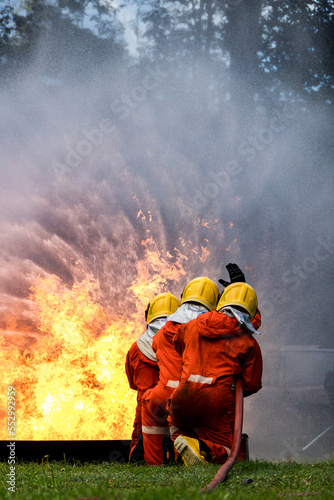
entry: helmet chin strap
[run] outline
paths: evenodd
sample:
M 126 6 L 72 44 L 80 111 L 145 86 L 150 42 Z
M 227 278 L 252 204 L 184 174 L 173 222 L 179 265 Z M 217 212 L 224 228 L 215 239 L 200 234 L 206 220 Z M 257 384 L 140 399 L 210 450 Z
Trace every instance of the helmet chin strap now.
M 147 309 L 145 311 L 145 321 L 147 321 L 148 312 L 150 307 L 150 302 L 147 306 Z

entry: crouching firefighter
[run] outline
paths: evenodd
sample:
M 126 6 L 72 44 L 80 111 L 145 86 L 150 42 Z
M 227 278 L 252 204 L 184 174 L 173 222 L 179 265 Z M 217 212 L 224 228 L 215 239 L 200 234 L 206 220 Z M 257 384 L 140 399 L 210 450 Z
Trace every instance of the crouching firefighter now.
M 199 316 L 190 322 L 179 327 L 173 341 L 175 349 L 183 358 L 181 381 L 171 398 L 169 408 L 171 433 L 175 448 L 186 465 L 212 461 L 222 464 L 227 460 L 231 449 L 235 415 L 235 397 L 234 384 L 237 377 L 241 378 L 245 397 L 249 396 L 262 388 L 262 357 L 260 348 L 253 336 L 261 322 L 257 304 L 256 292 L 247 284 L 243 282 L 228 283 L 221 297 L 215 311 Z M 238 459 L 245 459 L 245 450 L 241 447 Z
M 131 441 L 129 461 L 132 462 L 144 461 L 144 456 L 142 440 L 142 426 L 141 415 L 142 397 L 147 389 L 154 387 L 158 381 L 159 375 L 156 355 L 152 348 L 152 342 L 155 335 L 166 322 L 166 317 L 176 311 L 180 304 L 179 300 L 173 295 L 169 293 L 161 293 L 153 298 L 149 304 L 145 313 L 145 317 L 147 324 L 147 330 L 133 344 L 127 354 L 125 366 L 126 374 L 129 382 L 130 388 L 137 391 L 137 403 Z
M 182 357 L 174 348 L 172 341 L 179 326 L 187 323 L 203 314 L 213 310 L 216 305 L 219 292 L 218 286 L 207 277 L 198 277 L 189 282 L 186 286 L 181 297 L 181 305 L 174 314 L 168 317 L 166 323 L 153 339 L 153 348 L 155 352 L 159 369 L 159 378 L 156 386 L 145 393 L 142 399 L 142 430 L 145 462 L 149 465 L 163 465 L 163 440 L 168 441 L 169 433 L 166 406 L 169 399 L 179 383 L 182 367 Z

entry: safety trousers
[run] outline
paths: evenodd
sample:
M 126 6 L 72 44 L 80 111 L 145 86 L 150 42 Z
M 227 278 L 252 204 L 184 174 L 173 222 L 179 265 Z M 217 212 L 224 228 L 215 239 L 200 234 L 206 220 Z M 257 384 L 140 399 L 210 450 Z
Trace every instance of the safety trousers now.
M 145 392 L 150 388 L 154 388 L 158 380 L 159 374 L 157 363 L 152 362 L 141 353 L 136 342 L 131 347 L 126 358 L 125 368 L 130 387 L 132 389 L 137 391 L 137 403 L 131 439 L 130 452 L 129 460 L 131 460 L 131 456 L 142 434 L 142 423 L 141 419 L 142 407 L 142 398 Z
M 138 390 L 137 393 L 137 404 L 135 412 L 135 417 L 133 425 L 133 430 L 131 438 L 130 450 L 129 459 L 131 458 L 131 455 L 138 442 L 138 441 L 142 434 L 142 398 L 144 394 L 147 391 L 142 391 Z
M 174 441 L 178 435 L 184 435 L 201 439 L 211 449 L 211 454 L 210 461 L 221 464 L 225 462 L 229 456 L 232 444 L 235 414 L 235 393 L 231 388 L 231 380 L 219 379 L 213 385 L 190 382 L 189 381 L 181 382 L 172 395 L 168 410 L 170 415 L 168 418 L 172 440 Z M 245 458 L 245 452 L 243 446 L 239 453 L 238 459 L 241 460 Z
M 147 465 L 162 465 L 163 461 L 163 438 L 165 434 L 169 432 L 167 417 L 168 416 L 166 408 L 168 401 L 174 390 L 173 388 L 165 387 L 160 381 L 153 389 L 149 389 L 144 395 L 142 399 L 142 429 L 144 452 L 144 459 Z

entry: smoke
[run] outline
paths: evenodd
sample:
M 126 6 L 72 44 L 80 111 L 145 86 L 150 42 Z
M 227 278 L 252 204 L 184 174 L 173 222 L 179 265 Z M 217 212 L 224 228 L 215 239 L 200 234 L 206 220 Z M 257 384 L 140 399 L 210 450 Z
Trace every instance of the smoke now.
M 333 116 L 324 105 L 277 103 L 271 107 L 261 104 L 246 112 L 226 97 L 225 89 L 206 63 L 199 63 L 195 70 L 185 66 L 184 71 L 169 64 L 125 68 L 120 64 L 98 63 L 87 56 L 84 73 L 73 71 L 73 58 L 62 58 L 52 70 L 44 51 L 56 52 L 43 38 L 33 64 L 13 77 L 9 85 L 0 89 L 1 116 L 0 131 L 1 176 L 0 223 L 0 322 L 8 343 L 11 331 L 21 332 L 15 339 L 16 345 L 28 347 L 37 334 L 38 312 L 28 297 L 37 277 L 55 274 L 69 287 L 87 277 L 101 282 L 100 301 L 110 314 L 126 314 L 136 309 L 129 288 L 137 273 L 137 264 L 144 254 L 143 241 L 151 237 L 162 254 L 181 259 L 186 273 L 178 283 L 170 283 L 170 291 L 179 296 L 186 282 L 198 275 L 206 275 L 215 280 L 226 275 L 225 264 L 236 261 L 245 271 L 248 281 L 258 292 L 263 319 L 261 344 L 265 366 L 263 391 L 246 403 L 246 428 L 251 436 L 252 456 L 275 458 L 291 452 L 291 440 L 307 411 L 290 400 L 288 407 L 282 406 L 280 348 L 289 345 L 312 346 L 333 349 L 333 325 L 332 286 L 334 241 L 332 218 L 333 212 Z M 318 419 L 319 404 L 316 412 L 309 410 L 304 430 L 298 433 L 299 444 L 312 440 L 328 417 L 326 410 Z

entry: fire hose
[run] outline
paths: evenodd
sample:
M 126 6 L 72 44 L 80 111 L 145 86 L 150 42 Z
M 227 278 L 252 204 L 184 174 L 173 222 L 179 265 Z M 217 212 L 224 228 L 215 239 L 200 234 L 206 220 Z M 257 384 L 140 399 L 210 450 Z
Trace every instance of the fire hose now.
M 242 382 L 240 378 L 235 381 L 235 415 L 234 430 L 231 451 L 230 455 L 226 462 L 221 466 L 213 480 L 205 487 L 200 490 L 200 494 L 201 493 L 215 489 L 218 484 L 224 482 L 228 473 L 234 465 L 237 459 L 239 453 L 242 437 L 243 413 L 243 391 Z

